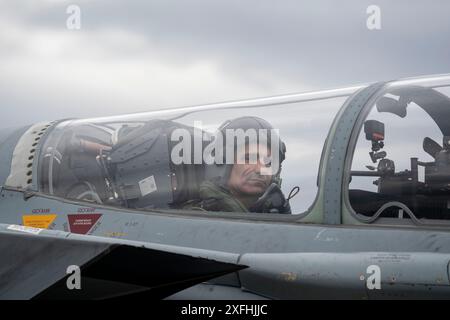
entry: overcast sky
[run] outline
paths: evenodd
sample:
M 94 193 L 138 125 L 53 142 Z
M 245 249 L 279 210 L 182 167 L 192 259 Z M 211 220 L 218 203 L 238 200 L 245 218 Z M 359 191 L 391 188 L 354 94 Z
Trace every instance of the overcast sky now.
M 104 0 L 74 1 L 0 0 L 0 95 L 2 127 L 70 117 L 91 117 L 290 93 L 330 88 L 410 76 L 450 72 L 450 0 L 328 1 L 204 0 L 118 1 Z M 69 30 L 65 24 L 69 15 L 65 12 L 69 4 L 77 4 L 81 10 L 81 30 Z M 368 30 L 366 8 L 373 4 L 381 8 L 381 30 Z

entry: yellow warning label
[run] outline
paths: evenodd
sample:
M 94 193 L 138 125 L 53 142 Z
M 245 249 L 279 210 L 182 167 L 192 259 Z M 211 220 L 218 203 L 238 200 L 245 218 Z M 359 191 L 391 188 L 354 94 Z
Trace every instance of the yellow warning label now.
M 29 227 L 39 228 L 43 229 L 47 229 L 57 216 L 56 214 L 52 214 L 48 215 L 24 215 L 23 218 L 23 225 Z

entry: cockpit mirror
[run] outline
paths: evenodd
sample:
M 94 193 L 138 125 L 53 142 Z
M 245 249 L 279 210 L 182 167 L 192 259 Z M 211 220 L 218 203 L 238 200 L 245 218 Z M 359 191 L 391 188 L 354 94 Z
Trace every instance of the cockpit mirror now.
M 387 112 L 392 113 L 402 118 L 406 117 L 407 113 L 407 103 L 400 98 L 399 102 L 395 99 L 387 97 L 383 97 L 378 100 L 376 104 L 378 112 Z
M 384 123 L 374 120 L 366 120 L 364 124 L 364 129 L 366 137 L 367 140 L 372 141 L 380 141 L 384 140 L 385 134 L 385 128 Z
M 373 163 L 375 163 L 379 160 L 385 158 L 387 154 L 383 151 L 379 152 L 384 146 L 384 142 L 383 141 L 385 137 L 385 126 L 382 122 L 375 120 L 367 120 L 364 124 L 364 128 L 366 139 L 372 142 L 372 150 L 369 154 Z

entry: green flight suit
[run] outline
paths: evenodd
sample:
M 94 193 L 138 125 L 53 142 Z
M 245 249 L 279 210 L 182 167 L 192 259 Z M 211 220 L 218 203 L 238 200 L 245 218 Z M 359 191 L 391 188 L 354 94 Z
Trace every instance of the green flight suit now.
M 247 208 L 237 199 L 224 187 L 216 183 L 209 181 L 205 181 L 200 184 L 199 191 L 199 199 L 191 200 L 183 204 L 182 208 L 192 210 L 218 211 L 223 212 L 249 212 Z

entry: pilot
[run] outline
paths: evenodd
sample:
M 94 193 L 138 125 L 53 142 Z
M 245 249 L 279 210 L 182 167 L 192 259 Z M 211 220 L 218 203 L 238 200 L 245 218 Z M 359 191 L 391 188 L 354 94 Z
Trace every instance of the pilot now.
M 227 148 L 234 148 L 234 164 L 214 164 L 206 165 L 205 181 L 199 185 L 199 199 L 191 200 L 184 204 L 183 209 L 197 209 L 209 211 L 234 212 L 250 212 L 291 214 L 289 203 L 285 198 L 280 188 L 281 181 L 280 176 L 282 162 L 285 158 L 286 149 L 278 134 L 274 135 L 273 127 L 265 120 L 255 117 L 242 117 L 226 122 L 218 129 L 224 140 L 223 156 L 225 157 Z M 248 139 L 243 143 L 238 144 L 235 139 L 232 145 L 227 140 L 227 129 L 246 131 L 253 128 L 256 132 L 265 129 L 263 136 L 267 133 L 267 139 L 252 141 Z M 269 174 L 264 170 L 269 164 L 274 152 L 278 152 L 279 168 L 275 173 Z M 248 161 L 255 158 L 257 161 Z M 270 143 L 276 139 L 276 143 Z

